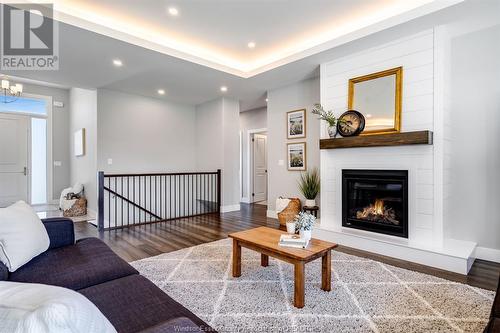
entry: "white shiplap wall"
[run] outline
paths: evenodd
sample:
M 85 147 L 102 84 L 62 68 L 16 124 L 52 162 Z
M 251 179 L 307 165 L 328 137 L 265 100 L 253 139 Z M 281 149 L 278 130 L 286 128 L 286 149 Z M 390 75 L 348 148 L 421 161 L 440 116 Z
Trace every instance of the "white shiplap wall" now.
M 341 169 L 400 169 L 409 171 L 409 243 L 414 244 L 424 244 L 428 246 L 439 246 L 443 239 L 442 230 L 442 217 L 435 216 L 435 212 L 441 210 L 442 198 L 436 198 L 435 191 L 436 182 L 441 187 L 441 180 L 435 178 L 435 146 L 410 146 L 321 150 L 321 176 L 322 181 L 321 204 L 321 226 L 326 229 L 341 230 Z M 435 110 L 435 44 L 434 30 L 432 29 L 401 39 L 340 59 L 335 60 L 321 65 L 321 103 L 327 110 L 332 109 L 339 115 L 347 109 L 348 79 L 400 66 L 403 66 L 403 98 L 401 131 L 405 132 L 419 130 L 434 130 L 436 117 Z M 327 138 L 326 128 L 322 127 L 321 138 Z

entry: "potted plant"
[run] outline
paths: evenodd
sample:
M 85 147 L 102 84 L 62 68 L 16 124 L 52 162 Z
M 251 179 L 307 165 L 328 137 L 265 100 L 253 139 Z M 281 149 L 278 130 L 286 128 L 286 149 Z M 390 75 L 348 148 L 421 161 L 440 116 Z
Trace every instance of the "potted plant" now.
M 300 237 L 305 239 L 310 240 L 312 236 L 312 228 L 316 220 L 316 217 L 315 217 L 311 214 L 304 212 L 300 212 L 295 218 L 295 222 L 296 230 L 298 230 L 300 235 Z
M 320 180 L 319 173 L 317 168 L 313 168 L 312 170 L 301 173 L 299 184 L 299 189 L 303 195 L 306 199 L 305 206 L 310 207 L 316 206 L 315 200 L 320 190 Z
M 319 115 L 319 119 L 327 122 L 328 126 L 327 130 L 330 137 L 330 138 L 334 138 L 337 134 L 337 125 L 338 119 L 334 116 L 333 111 L 325 111 L 322 106 L 321 104 L 317 103 L 318 104 L 314 104 L 314 107 L 312 111 L 313 114 Z

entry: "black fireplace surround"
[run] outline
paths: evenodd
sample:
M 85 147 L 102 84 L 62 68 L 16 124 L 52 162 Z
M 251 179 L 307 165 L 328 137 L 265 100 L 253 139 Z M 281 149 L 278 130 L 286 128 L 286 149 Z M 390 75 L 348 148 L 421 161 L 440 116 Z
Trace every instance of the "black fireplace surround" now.
M 408 238 L 408 170 L 342 170 L 342 226 L 401 237 Z

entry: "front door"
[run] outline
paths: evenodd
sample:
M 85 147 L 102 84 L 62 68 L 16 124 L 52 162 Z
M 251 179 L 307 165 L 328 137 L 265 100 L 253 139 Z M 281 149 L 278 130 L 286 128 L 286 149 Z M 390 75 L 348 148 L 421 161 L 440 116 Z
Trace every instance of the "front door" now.
M 267 136 L 262 134 L 254 134 L 253 151 L 253 191 L 254 195 L 253 198 L 253 202 L 257 202 L 267 200 Z
M 28 180 L 27 171 L 28 161 L 28 122 L 29 118 L 25 116 L 0 114 L 0 207 L 4 207 L 19 200 L 23 200 L 28 202 Z

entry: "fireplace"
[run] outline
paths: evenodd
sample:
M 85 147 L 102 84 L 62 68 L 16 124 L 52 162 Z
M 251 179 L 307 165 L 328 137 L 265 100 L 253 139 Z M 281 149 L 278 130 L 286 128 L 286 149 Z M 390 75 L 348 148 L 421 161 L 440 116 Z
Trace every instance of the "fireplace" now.
M 408 171 L 404 170 L 342 170 L 342 226 L 401 237 L 408 238 Z

